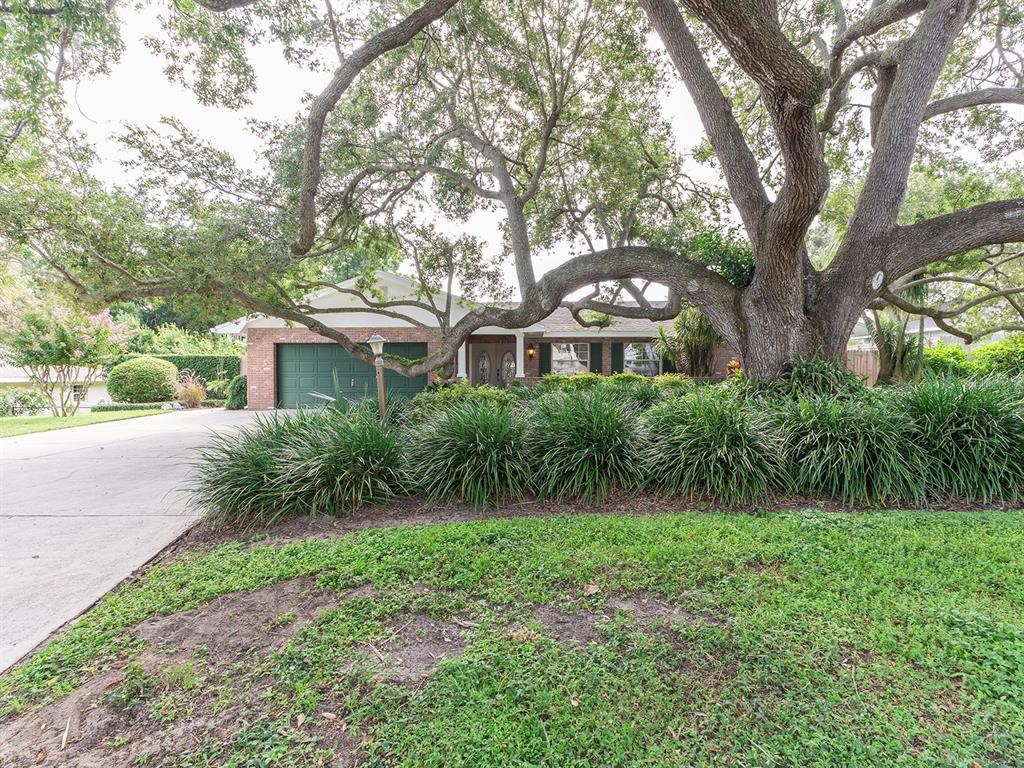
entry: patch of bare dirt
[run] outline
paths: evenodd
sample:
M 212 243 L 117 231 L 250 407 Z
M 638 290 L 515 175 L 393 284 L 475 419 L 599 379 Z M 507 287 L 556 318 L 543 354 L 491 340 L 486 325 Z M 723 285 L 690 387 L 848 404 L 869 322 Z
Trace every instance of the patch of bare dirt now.
M 596 628 L 596 622 L 602 617 L 596 614 L 588 612 L 567 612 L 552 608 L 546 605 L 537 605 L 532 611 L 533 617 L 542 624 L 547 632 L 560 642 L 571 645 L 585 646 L 591 643 L 598 643 L 604 640 Z
M 433 619 L 426 616 L 417 615 L 406 621 L 392 623 L 389 627 L 390 633 L 381 647 L 371 646 L 380 663 L 380 668 L 374 680 L 410 686 L 415 686 L 429 678 L 442 662 L 460 655 L 465 647 L 462 628 L 454 622 Z
M 630 596 L 612 596 L 605 603 L 605 614 L 620 612 L 631 615 L 639 626 L 648 630 L 656 623 L 669 627 L 676 625 L 685 625 L 693 627 L 709 624 L 720 626 L 724 623 L 720 618 L 704 612 L 694 612 L 661 597 L 644 593 L 640 593 Z
M 255 652 L 262 656 L 279 647 L 328 608 L 347 598 L 376 594 L 372 587 L 362 587 L 342 592 L 317 588 L 314 577 L 301 577 L 258 590 L 225 595 L 193 610 L 149 619 L 131 630 L 133 635 L 150 643 L 132 664 L 98 673 L 70 694 L 46 706 L 0 724 L 0 764 L 6 768 L 37 765 L 76 768 L 117 768 L 135 765 L 140 756 L 150 755 L 149 764 L 158 764 L 162 756 L 191 752 L 206 739 L 229 740 L 237 727 L 241 709 L 259 695 L 259 690 L 238 690 L 229 706 L 214 706 L 214 694 L 203 689 L 181 696 L 178 705 L 182 711 L 168 723 L 157 722 L 148 710 L 155 698 L 174 689 L 164 679 L 171 668 L 187 664 L 202 678 L 232 677 L 232 668 Z M 126 703 L 111 696 L 125 684 L 128 669 L 142 670 L 154 689 Z M 326 746 L 336 746 L 341 756 L 352 751 L 342 731 L 336 731 Z M 329 722 L 324 723 L 323 730 L 333 731 Z
M 314 577 L 300 577 L 257 590 L 224 595 L 196 609 L 171 615 L 154 617 L 137 626 L 131 634 L 147 641 L 153 646 L 161 644 L 184 651 L 192 651 L 203 645 L 214 659 L 233 657 L 255 650 L 262 653 L 280 646 L 294 635 L 298 630 L 314 621 L 325 608 L 339 603 L 339 592 L 317 588 Z

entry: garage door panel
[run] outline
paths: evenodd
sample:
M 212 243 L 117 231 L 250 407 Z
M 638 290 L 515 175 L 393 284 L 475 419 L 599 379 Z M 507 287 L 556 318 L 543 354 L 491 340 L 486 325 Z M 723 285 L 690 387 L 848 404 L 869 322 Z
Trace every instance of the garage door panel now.
M 332 396 L 335 391 L 335 380 L 340 391 L 350 400 L 376 396 L 375 374 L 373 365 L 351 357 L 338 344 L 319 344 L 279 344 L 276 349 L 277 389 L 277 407 L 291 408 L 323 405 L 324 401 L 313 396 L 314 392 Z M 395 372 L 385 370 L 385 387 L 388 392 L 408 396 L 424 390 L 427 376 L 404 377 Z M 419 343 L 385 344 L 385 353 L 415 359 L 426 355 L 426 344 Z

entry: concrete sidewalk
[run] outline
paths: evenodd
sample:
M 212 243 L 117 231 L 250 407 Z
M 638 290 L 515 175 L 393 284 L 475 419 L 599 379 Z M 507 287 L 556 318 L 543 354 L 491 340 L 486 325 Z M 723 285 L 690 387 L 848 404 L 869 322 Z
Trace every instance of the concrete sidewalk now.
M 254 412 L 199 409 L 0 439 L 0 671 L 7 668 L 61 625 L 79 613 L 166 546 L 195 521 L 195 512 L 185 508 L 182 486 L 186 485 L 194 449 L 208 441 L 215 432 L 233 431 L 255 419 Z

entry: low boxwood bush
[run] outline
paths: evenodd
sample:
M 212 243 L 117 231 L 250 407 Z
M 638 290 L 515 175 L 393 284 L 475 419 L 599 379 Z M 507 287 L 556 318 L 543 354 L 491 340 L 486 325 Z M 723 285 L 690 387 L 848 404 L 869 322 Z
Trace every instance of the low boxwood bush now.
M 239 375 L 233 378 L 228 387 L 226 407 L 229 410 L 238 410 L 246 408 L 247 404 L 247 377 L 244 375 Z
M 1019 383 L 998 378 L 978 379 L 933 378 L 901 392 L 902 412 L 894 413 L 893 418 L 907 419 L 908 440 L 918 446 L 924 456 L 928 492 L 976 501 L 1012 500 L 1024 497 L 1024 401 Z
M 504 389 L 488 386 L 471 386 L 464 379 L 453 383 L 446 383 L 418 393 L 410 400 L 410 417 L 419 420 L 430 419 L 437 413 L 457 405 L 468 403 L 481 403 L 500 408 L 510 408 L 518 402 L 517 396 L 509 389 Z
M 600 374 L 589 372 L 574 374 L 546 374 L 542 377 L 541 386 L 548 390 L 571 391 L 594 389 L 599 388 L 607 379 Z
M 150 403 L 103 403 L 92 406 L 91 412 L 112 412 L 121 411 L 144 410 L 161 409 L 168 405 L 166 402 L 154 402 Z
M 797 494 L 826 497 L 849 503 L 880 504 L 898 502 L 921 502 L 924 498 L 924 458 L 920 449 L 911 439 L 906 421 L 894 416 L 899 410 L 894 397 L 881 394 L 873 401 L 837 398 L 802 398 L 796 402 L 784 401 L 779 403 L 777 429 L 785 438 L 789 490 Z
M 576 498 L 586 501 L 599 500 L 615 487 L 633 487 L 639 485 L 641 468 L 640 464 L 636 410 L 624 405 L 604 388 L 591 390 L 552 393 L 533 402 L 527 416 L 526 450 L 533 472 L 533 489 L 542 498 Z
M 645 487 L 670 494 L 684 494 L 692 498 L 716 498 L 728 504 L 754 503 L 784 484 L 783 435 L 776 422 L 762 410 L 723 390 L 708 388 L 658 404 L 641 417 L 644 441 L 642 457 Z
M 458 403 L 437 413 L 433 418 L 411 430 L 407 455 L 411 474 L 417 487 L 431 500 L 464 501 L 476 507 L 495 506 L 507 499 L 519 499 L 529 486 L 529 466 L 524 449 L 524 427 L 521 417 L 508 406 L 479 401 Z
M 121 363 L 113 367 L 107 377 L 106 383 L 108 392 L 115 401 L 130 403 L 168 402 L 175 398 L 178 369 L 173 363 L 153 357 L 138 357 Z
M 1018 334 L 1004 339 L 979 346 L 970 353 L 974 369 L 983 374 L 999 374 L 1011 376 L 1024 376 L 1024 334 Z

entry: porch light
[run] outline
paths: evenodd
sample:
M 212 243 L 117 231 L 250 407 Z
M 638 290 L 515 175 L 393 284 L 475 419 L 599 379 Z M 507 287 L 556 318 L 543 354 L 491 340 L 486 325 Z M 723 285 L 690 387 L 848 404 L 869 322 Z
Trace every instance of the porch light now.
M 527 356 L 532 359 L 534 356 L 536 351 L 534 343 L 530 343 L 527 348 Z
M 376 332 L 367 339 L 367 343 L 375 357 L 380 357 L 383 352 L 383 347 L 387 340 L 378 333 Z

